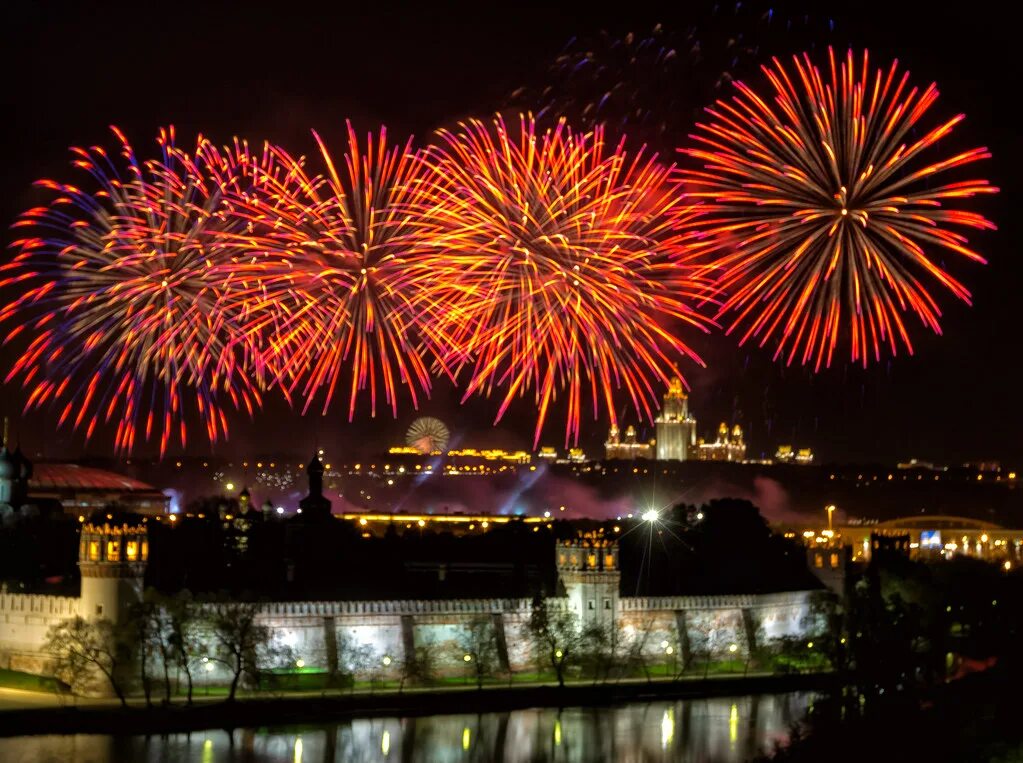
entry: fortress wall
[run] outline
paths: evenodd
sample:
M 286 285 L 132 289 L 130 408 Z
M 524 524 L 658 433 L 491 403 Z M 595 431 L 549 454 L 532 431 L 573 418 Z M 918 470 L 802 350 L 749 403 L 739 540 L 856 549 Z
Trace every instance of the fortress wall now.
M 442 672 L 462 671 L 460 639 L 475 619 L 498 615 L 503 626 L 509 662 L 513 670 L 531 670 L 534 664 L 528 627 L 532 602 L 527 599 L 426 600 L 303 602 L 272 602 L 261 605 L 259 617 L 307 668 L 327 668 L 328 631 L 333 628 L 334 640 L 342 643 L 342 661 L 346 649 L 361 649 L 373 669 L 383 675 L 396 675 L 409 647 L 430 646 Z M 811 601 L 816 592 L 802 591 L 776 594 L 727 596 L 623 597 L 618 599 L 615 621 L 627 639 L 644 638 L 643 652 L 652 660 L 666 659 L 664 642 L 669 642 L 679 659 L 686 653 L 693 660 L 745 658 L 750 650 L 749 635 L 761 647 L 769 648 L 780 639 L 801 636 L 814 627 Z M 0 595 L 0 667 L 38 673 L 45 672 L 44 638 L 49 626 L 80 613 L 79 598 L 4 593 Z M 205 676 L 210 680 L 221 680 L 219 667 Z M 389 667 L 382 666 L 384 656 L 392 658 Z
M 35 673 L 45 673 L 47 658 L 42 652 L 47 632 L 51 626 L 78 614 L 80 598 L 30 594 L 19 594 L 2 591 L 0 595 L 0 668 Z

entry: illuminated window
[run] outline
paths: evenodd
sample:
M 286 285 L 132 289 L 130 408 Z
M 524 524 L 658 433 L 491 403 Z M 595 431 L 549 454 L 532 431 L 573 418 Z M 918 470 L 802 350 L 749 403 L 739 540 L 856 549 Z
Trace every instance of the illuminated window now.
M 138 557 L 138 541 L 128 541 L 126 544 L 126 558 L 130 561 L 136 561 Z
M 606 554 L 604 565 L 605 569 L 613 569 L 614 565 L 614 554 Z
M 815 554 L 814 558 L 815 568 L 823 568 L 823 556 L 820 554 Z
M 839 564 L 839 557 L 837 553 L 830 553 L 830 566 L 833 568 L 838 568 Z
M 119 561 L 120 557 L 120 541 L 116 540 L 110 540 L 107 542 L 106 557 L 107 561 Z
M 591 569 L 596 568 L 597 564 L 597 558 L 595 554 L 589 554 L 587 557 L 587 564 Z
M 143 539 L 141 546 L 141 558 L 144 562 L 148 557 L 148 541 Z
M 100 554 L 100 545 L 99 541 L 93 540 L 89 542 L 88 557 L 90 561 L 98 561 Z

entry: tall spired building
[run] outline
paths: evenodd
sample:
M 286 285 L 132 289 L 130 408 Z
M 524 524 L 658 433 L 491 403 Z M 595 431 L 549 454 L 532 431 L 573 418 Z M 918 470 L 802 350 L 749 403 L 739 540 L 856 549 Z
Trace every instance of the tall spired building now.
M 669 460 L 684 461 L 696 458 L 696 419 L 689 413 L 688 400 L 680 379 L 674 378 L 664 399 L 662 410 L 655 420 L 656 430 L 656 460 Z

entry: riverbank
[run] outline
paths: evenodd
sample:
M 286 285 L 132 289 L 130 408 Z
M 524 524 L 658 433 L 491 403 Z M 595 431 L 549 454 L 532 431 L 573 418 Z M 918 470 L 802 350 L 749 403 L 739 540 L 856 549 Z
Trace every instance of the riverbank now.
M 535 707 L 600 706 L 629 702 L 828 689 L 834 684 L 834 674 L 827 673 L 777 675 L 773 674 L 729 675 L 656 681 L 632 680 L 603 684 L 580 682 L 562 686 L 546 685 L 476 688 L 429 688 L 349 694 L 345 693 L 285 694 L 274 697 L 239 698 L 235 701 L 200 701 L 191 706 L 179 703 L 148 708 L 134 703 L 125 708 L 113 703 L 95 702 L 79 706 L 12 709 L 0 711 L 0 736 L 18 736 L 38 734 L 114 734 L 118 733 L 153 734 L 186 732 L 212 728 L 229 729 L 244 726 L 301 724 L 355 717 L 408 716 L 431 714 L 496 712 Z

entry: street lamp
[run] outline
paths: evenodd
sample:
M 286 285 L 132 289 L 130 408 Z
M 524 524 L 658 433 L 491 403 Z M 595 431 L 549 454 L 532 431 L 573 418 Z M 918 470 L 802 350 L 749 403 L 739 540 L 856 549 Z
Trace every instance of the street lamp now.
M 828 528 L 829 532 L 833 531 L 833 514 L 836 509 L 836 505 L 827 505 L 826 509 L 828 520 Z
M 649 522 L 654 522 L 658 520 L 659 516 L 659 512 L 655 509 L 649 509 L 641 515 L 642 519 Z

